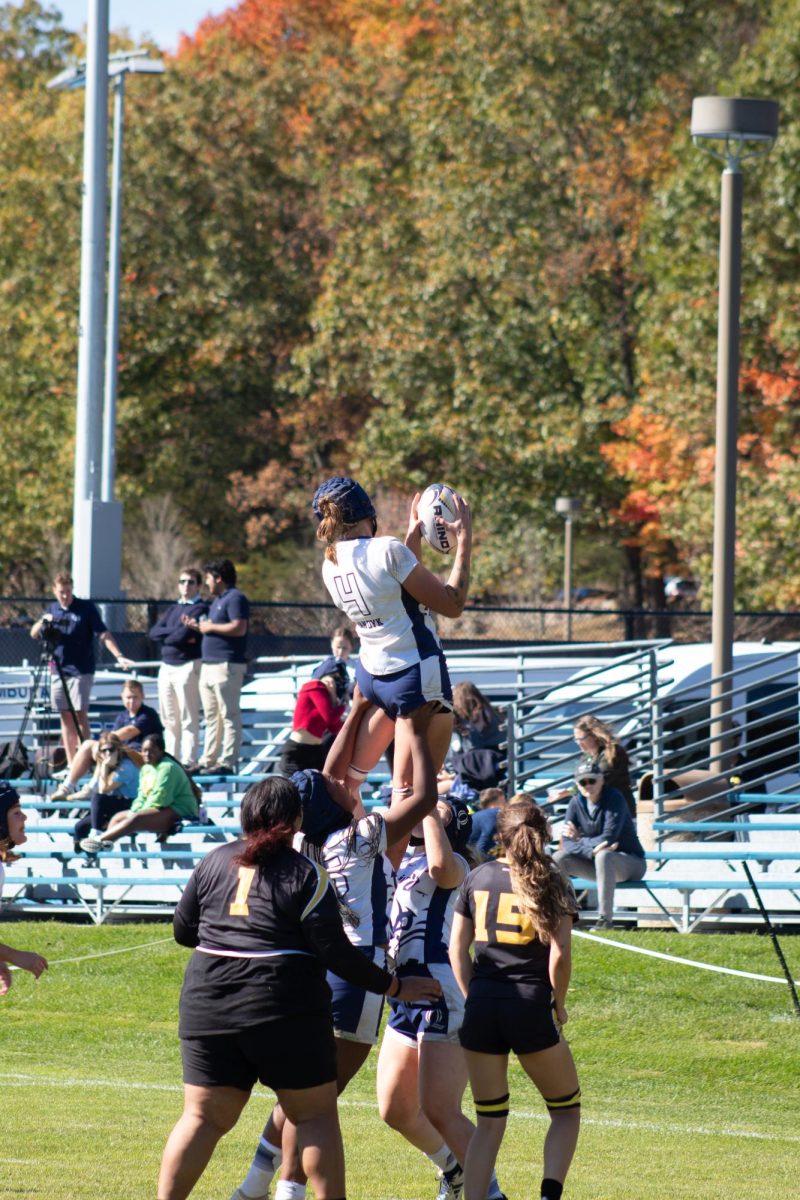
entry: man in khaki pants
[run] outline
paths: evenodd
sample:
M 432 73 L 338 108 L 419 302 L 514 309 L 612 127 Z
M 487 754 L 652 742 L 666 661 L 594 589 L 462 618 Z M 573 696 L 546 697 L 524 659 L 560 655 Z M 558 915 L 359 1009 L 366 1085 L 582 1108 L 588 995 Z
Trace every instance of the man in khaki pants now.
M 249 620 L 249 601 L 236 587 L 236 570 L 229 559 L 214 559 L 204 564 L 205 585 L 212 598 L 209 614 L 195 623 L 202 635 L 200 683 L 200 695 L 205 721 L 205 743 L 199 766 L 203 772 L 213 774 L 236 774 L 241 741 L 240 695 L 246 671 L 246 649 Z

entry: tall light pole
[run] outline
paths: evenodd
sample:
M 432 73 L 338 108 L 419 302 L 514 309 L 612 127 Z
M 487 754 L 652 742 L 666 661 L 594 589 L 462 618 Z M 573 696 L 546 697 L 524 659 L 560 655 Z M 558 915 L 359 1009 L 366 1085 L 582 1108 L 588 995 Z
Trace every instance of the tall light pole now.
M 578 498 L 560 497 L 555 500 L 555 511 L 564 518 L 565 524 L 563 582 L 563 591 L 565 610 L 564 640 L 568 642 L 572 640 L 572 569 L 573 518 L 580 514 L 581 502 Z
M 89 192 L 93 195 L 91 209 L 99 223 L 95 209 L 102 210 L 102 239 L 97 235 L 91 245 L 92 306 L 88 328 L 84 322 L 84 263 L 89 259 L 85 220 L 82 235 L 81 338 L 79 349 L 78 409 L 76 418 L 75 495 L 73 522 L 73 574 L 78 594 L 113 596 L 120 595 L 122 548 L 122 508 L 114 502 L 117 373 L 121 246 L 121 213 L 124 122 L 124 87 L 126 74 L 161 74 L 165 69 L 164 63 L 147 57 L 147 51 L 137 50 L 108 56 L 107 10 L 105 16 L 105 67 L 101 104 L 90 83 L 102 40 L 101 21 L 96 17 L 99 32 L 91 42 L 92 10 L 86 62 L 66 69 L 48 83 L 50 91 L 86 89 L 86 129 L 96 124 L 98 107 L 103 109 L 102 152 L 93 137 L 91 166 L 87 166 L 86 138 L 84 153 L 84 219 Z M 107 151 L 106 140 L 108 80 L 114 85 L 114 122 L 109 253 L 105 335 L 97 310 L 105 295 L 104 277 Z M 99 292 L 96 296 L 98 263 L 100 267 Z M 101 391 L 98 363 L 104 384 Z M 81 369 L 84 361 L 92 368 Z M 84 346 L 84 330 L 89 333 Z
M 779 104 L 773 100 L 723 97 L 699 97 L 692 102 L 691 133 L 694 144 L 722 160 L 719 289 L 712 611 L 712 673 L 716 681 L 712 685 L 710 763 L 713 770 L 723 773 L 728 766 L 731 697 L 729 680 L 718 678 L 732 671 L 733 659 L 736 516 L 736 491 L 742 207 L 741 160 L 768 152 L 778 135 Z

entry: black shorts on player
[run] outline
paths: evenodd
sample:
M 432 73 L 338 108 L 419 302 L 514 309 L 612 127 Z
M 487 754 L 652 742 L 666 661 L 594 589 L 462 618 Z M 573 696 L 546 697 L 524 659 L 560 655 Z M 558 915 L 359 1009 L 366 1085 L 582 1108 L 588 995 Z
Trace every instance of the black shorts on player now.
M 486 1054 L 507 1055 L 511 1053 L 522 1056 L 548 1049 L 558 1044 L 560 1032 L 553 1013 L 551 1001 L 545 1000 L 532 1001 L 530 996 L 507 994 L 501 998 L 496 995 L 475 996 L 471 990 L 465 1004 L 464 1017 L 459 1033 L 462 1049 Z
M 257 1081 L 274 1090 L 286 1088 L 301 1089 L 319 1086 L 336 1080 L 336 1054 L 332 1022 L 325 1023 L 318 1018 L 310 1022 L 305 1015 L 294 1016 L 286 1014 L 278 1020 L 268 1021 L 231 1033 L 181 1038 L 184 1083 L 203 1087 L 226 1086 L 249 1092 Z

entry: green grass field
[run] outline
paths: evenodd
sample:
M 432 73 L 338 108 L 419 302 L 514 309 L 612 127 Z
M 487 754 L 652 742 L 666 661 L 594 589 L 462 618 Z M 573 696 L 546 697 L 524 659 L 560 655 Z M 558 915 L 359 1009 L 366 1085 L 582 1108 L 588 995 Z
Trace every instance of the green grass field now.
M 576 939 L 568 1032 L 579 1070 L 583 1092 L 583 1129 L 564 1200 L 790 1200 L 800 1194 L 800 1021 L 793 1012 L 786 985 L 727 976 L 625 952 L 587 939 Z M 177 997 L 187 953 L 172 943 L 169 925 L 152 923 L 94 927 L 45 922 L 4 923 L 2 940 L 46 954 L 53 965 L 40 981 L 16 971 L 12 991 L 0 1004 L 0 1086 L 3 1102 L 0 1147 L 0 1200 L 35 1197 L 51 1200 L 153 1200 L 161 1149 L 182 1104 L 176 1024 Z M 347 1158 L 349 1200 L 434 1200 L 434 1171 L 422 1156 L 381 1124 L 374 1107 L 374 1054 L 342 1099 L 341 1115 Z M 510 1200 L 537 1198 L 545 1110 L 517 1070 L 512 1077 L 512 1116 L 499 1163 L 500 1180 Z M 739 934 L 681 936 L 665 932 L 605 934 L 606 941 L 621 941 L 684 957 L 775 977 L 781 973 L 767 937 Z M 199 1200 L 227 1200 L 249 1161 L 271 1097 L 256 1092 L 236 1130 L 222 1142 L 195 1194 Z M 800 939 L 787 937 L 783 945 L 796 979 L 800 977 Z

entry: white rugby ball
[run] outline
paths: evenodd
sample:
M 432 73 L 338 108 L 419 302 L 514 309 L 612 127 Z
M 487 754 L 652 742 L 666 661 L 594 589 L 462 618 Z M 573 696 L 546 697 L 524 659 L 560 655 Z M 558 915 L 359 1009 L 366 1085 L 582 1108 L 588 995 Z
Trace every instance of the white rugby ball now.
M 434 549 L 443 554 L 449 554 L 455 547 L 455 540 L 445 527 L 437 522 L 437 518 L 450 522 L 456 520 L 456 510 L 453 491 L 447 484 L 436 483 L 428 486 L 423 493 L 418 504 L 418 515 L 422 525 L 425 538 Z

